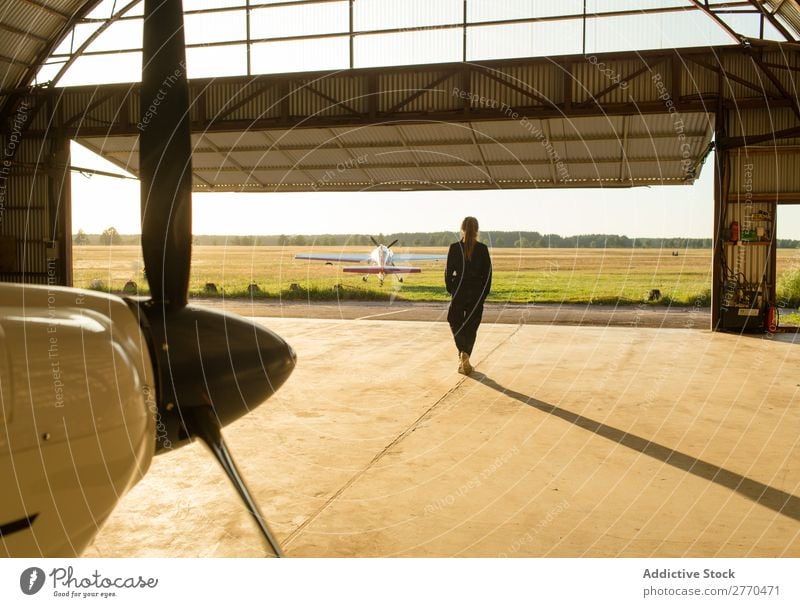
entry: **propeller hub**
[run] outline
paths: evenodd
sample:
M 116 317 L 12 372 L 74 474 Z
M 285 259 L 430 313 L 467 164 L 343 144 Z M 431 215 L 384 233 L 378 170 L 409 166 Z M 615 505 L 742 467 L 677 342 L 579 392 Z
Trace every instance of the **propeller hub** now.
M 278 390 L 295 368 L 296 354 L 289 344 L 269 329 L 235 314 L 191 306 L 172 311 L 149 300 L 135 302 L 144 331 L 148 337 L 158 379 L 157 400 L 159 420 L 165 429 L 157 437 L 157 452 L 189 442 L 194 434 L 185 414 L 188 409 L 210 406 L 221 426 L 227 425 L 258 406 Z

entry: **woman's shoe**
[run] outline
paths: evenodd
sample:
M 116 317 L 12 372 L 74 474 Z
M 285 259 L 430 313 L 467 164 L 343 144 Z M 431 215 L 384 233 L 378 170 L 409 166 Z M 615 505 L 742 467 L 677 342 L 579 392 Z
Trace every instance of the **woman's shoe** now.
M 459 373 L 466 375 L 470 375 L 473 371 L 473 367 L 471 366 L 468 353 L 462 352 L 460 354 L 460 358 Z

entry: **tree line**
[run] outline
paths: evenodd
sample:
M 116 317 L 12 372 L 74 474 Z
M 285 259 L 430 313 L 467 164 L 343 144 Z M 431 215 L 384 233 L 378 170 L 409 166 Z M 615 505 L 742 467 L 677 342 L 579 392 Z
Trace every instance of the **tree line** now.
M 372 246 L 371 236 L 379 243 L 390 244 L 397 239 L 396 247 L 411 247 L 446 246 L 458 239 L 458 234 L 448 231 L 436 232 L 409 232 L 372 235 L 359 234 L 287 235 L 252 235 L 248 236 L 224 235 L 193 235 L 193 244 L 217 246 Z M 493 248 L 645 248 L 660 249 L 711 248 L 711 238 L 632 238 L 624 235 L 604 234 L 585 234 L 569 236 L 554 234 L 544 234 L 534 231 L 481 231 L 481 240 Z M 100 234 L 88 234 L 81 230 L 72 237 L 75 245 L 139 245 L 140 235 L 122 235 L 112 226 Z M 800 240 L 777 239 L 777 248 L 800 248 Z

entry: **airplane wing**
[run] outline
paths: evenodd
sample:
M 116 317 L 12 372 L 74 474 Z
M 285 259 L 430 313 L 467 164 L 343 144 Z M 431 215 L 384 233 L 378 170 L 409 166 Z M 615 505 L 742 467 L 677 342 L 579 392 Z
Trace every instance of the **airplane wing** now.
M 301 253 L 295 255 L 295 259 L 308 260 L 331 261 L 353 263 L 365 262 L 370 260 L 370 255 L 368 254 L 349 253 L 333 254 L 323 254 Z
M 448 255 L 440 254 L 393 254 L 392 259 L 394 261 L 432 261 L 445 260 Z
M 341 269 L 344 272 L 358 273 L 365 274 L 391 274 L 414 273 L 422 272 L 420 268 L 413 267 L 393 266 L 386 266 L 382 268 L 381 267 L 372 265 L 373 266 L 347 266 Z

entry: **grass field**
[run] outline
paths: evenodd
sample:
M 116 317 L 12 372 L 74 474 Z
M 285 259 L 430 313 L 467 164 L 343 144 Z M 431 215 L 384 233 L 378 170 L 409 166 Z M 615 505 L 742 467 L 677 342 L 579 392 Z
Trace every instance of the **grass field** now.
M 493 249 L 492 254 L 494 273 L 493 289 L 489 301 L 519 303 L 640 303 L 652 289 L 660 289 L 662 296 L 661 304 L 709 305 L 711 250 L 682 250 L 677 257 L 669 250 L 625 249 L 538 249 Z M 342 273 L 340 264 L 327 265 L 323 262 L 294 260 L 295 252 L 313 250 L 305 247 L 194 246 L 190 290 L 195 295 L 203 294 L 205 283 L 212 282 L 227 296 L 249 296 L 247 286 L 254 281 L 261 290 L 259 297 L 298 299 L 387 299 L 392 297 L 415 301 L 443 301 L 449 299 L 442 283 L 444 262 L 419 263 L 423 273 L 405 276 L 403 284 L 389 277 L 381 288 L 373 276 L 365 284 L 359 275 Z M 120 291 L 127 280 L 134 280 L 145 293 L 140 249 L 135 246 L 75 246 L 74 251 L 75 263 L 74 282 L 77 287 L 92 287 Z M 788 269 L 800 267 L 800 250 L 778 250 L 778 276 Z M 316 253 L 337 253 L 343 251 L 368 252 L 366 247 L 314 247 Z M 413 252 L 446 253 L 444 248 L 416 247 Z M 409 252 L 399 247 L 396 252 Z

